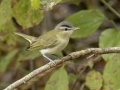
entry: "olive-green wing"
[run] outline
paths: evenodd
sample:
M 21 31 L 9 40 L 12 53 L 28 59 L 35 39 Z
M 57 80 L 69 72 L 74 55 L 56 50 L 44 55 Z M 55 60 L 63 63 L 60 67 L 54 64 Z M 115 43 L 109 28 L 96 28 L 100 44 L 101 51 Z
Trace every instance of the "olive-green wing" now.
M 53 47 L 59 43 L 56 37 L 54 36 L 56 35 L 50 34 L 49 33 L 48 37 L 44 36 L 44 35 L 38 38 L 38 40 L 37 38 L 35 42 L 34 40 L 32 44 L 30 44 L 30 48 L 29 46 L 28 50 L 39 50 L 48 48 L 52 48 Z
M 28 49 L 29 50 L 39 50 L 49 48 L 51 48 L 58 44 L 58 40 L 57 39 L 49 38 L 45 39 L 41 39 L 39 38 L 40 39 L 35 41 L 37 42 L 32 43 Z
M 30 50 L 39 50 L 49 48 L 51 48 L 58 44 L 59 44 L 59 39 L 58 41 L 56 35 L 57 31 L 58 30 L 52 30 L 42 35 L 36 39 L 31 43 L 29 48 L 27 49 Z

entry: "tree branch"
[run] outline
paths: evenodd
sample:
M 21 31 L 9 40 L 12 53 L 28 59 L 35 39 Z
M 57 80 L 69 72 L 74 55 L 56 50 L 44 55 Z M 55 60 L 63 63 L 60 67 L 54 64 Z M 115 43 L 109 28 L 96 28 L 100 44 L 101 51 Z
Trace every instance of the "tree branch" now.
M 116 53 L 120 53 L 120 47 L 112 47 L 110 48 L 91 48 L 84 50 L 74 52 L 64 57 L 63 56 L 64 61 L 67 61 L 75 59 L 79 57 L 85 56 L 86 55 L 97 54 L 101 54 Z M 27 84 L 28 81 L 37 76 L 43 72 L 44 72 L 54 67 L 55 67 L 53 63 L 51 62 L 49 62 L 49 63 L 33 71 L 24 77 L 10 85 L 6 88 L 3 90 L 17 90 L 18 87 L 23 84 Z M 62 63 L 62 60 L 58 59 L 56 60 L 55 60 L 57 64 L 58 65 Z

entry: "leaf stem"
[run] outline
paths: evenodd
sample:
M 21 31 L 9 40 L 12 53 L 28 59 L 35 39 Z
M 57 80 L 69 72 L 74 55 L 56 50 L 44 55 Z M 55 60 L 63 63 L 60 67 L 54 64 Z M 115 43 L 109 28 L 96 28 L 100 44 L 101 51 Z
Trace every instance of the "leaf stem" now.
M 114 14 L 120 18 L 120 14 L 111 7 L 105 0 L 101 0 L 101 2 L 111 10 Z
M 117 30 L 119 30 L 119 29 L 113 20 L 110 20 L 110 21 Z

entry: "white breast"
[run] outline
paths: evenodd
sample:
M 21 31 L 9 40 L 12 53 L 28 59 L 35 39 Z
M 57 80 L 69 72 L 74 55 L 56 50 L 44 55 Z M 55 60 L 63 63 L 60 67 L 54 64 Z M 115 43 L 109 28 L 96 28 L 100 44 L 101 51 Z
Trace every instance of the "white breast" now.
M 55 54 L 63 50 L 67 45 L 69 41 L 69 39 L 65 40 L 67 39 L 62 39 L 60 44 L 53 48 L 43 49 L 39 51 L 43 54 Z

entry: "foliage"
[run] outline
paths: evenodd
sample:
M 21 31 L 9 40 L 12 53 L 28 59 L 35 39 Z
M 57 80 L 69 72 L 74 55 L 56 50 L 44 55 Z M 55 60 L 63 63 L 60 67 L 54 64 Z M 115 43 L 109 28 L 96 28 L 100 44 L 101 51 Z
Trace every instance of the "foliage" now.
M 119 82 L 120 81 L 119 77 L 120 73 L 120 70 L 118 69 L 120 66 L 119 59 L 120 61 L 120 54 L 115 54 L 117 53 L 113 54 L 102 55 L 105 61 L 108 62 L 105 67 L 103 75 L 104 81 L 104 83 L 103 87 L 105 90 L 109 90 L 111 89 L 116 90 L 120 88 L 120 84 L 115 82 Z M 108 29 L 103 32 L 102 33 L 100 37 L 100 39 L 99 46 L 103 48 L 104 47 L 115 47 L 120 46 L 120 40 L 119 42 L 120 36 L 120 31 L 115 29 Z
M 4 71 L 2 72 L 6 71 L 8 65 L 11 61 L 11 59 L 12 61 L 14 57 L 18 51 L 17 49 L 12 51 L 10 53 L 4 57 L 1 58 L 1 64 L 0 62 L 1 71 Z M 4 64 L 3 65 L 3 63 L 4 63 Z
M 20 0 L 18 3 L 17 2 L 13 8 L 13 15 L 16 19 L 19 24 L 22 25 L 23 28 L 28 28 L 33 26 L 39 24 L 39 23 L 42 19 L 43 15 L 43 12 L 39 10 L 36 10 L 32 9 L 31 5 L 30 4 L 30 0 Z
M 105 67 L 103 75 L 104 81 L 104 82 L 103 86 L 104 90 L 108 90 L 112 89 L 115 90 L 119 90 L 120 88 L 120 82 L 119 84 L 120 80 L 119 76 L 120 74 L 120 69 L 119 71 L 120 63 L 120 59 L 118 58 L 112 58 L 114 59 L 109 59 L 109 60 Z M 116 57 L 118 57 L 117 55 Z
M 40 8 L 40 1 L 38 0 L 31 0 L 31 6 L 36 10 Z
M 62 67 L 54 73 L 53 74 L 50 78 L 46 85 L 45 90 L 69 90 L 68 87 L 68 77 L 67 72 L 66 72 L 64 67 Z M 54 86 L 54 87 L 53 88 L 53 86 Z M 58 87 L 59 87 L 59 88 L 58 89 Z
M 46 10 L 47 11 L 52 9 L 53 7 L 53 6 L 62 1 L 63 0 L 53 0 L 55 1 L 51 0 L 41 0 L 41 2 L 38 0 L 31 0 L 31 5 L 35 10 L 40 9 Z M 44 6 L 42 8 L 39 6 Z
M 0 26 L 0 75 L 6 74 L 15 70 L 20 69 L 20 70 L 27 67 L 29 60 L 37 60 L 41 59 L 39 51 L 31 51 L 29 52 L 24 50 L 30 45 L 27 41 L 20 37 L 15 35 L 14 32 L 18 30 L 20 32 L 28 33 L 32 31 L 32 36 L 36 32 L 38 32 L 34 27 L 40 24 L 45 18 L 44 13 L 46 13 L 45 10 L 50 11 L 52 12 L 49 13 L 55 13 L 55 15 L 59 15 L 59 13 L 56 14 L 56 10 L 51 11 L 55 5 L 63 1 L 61 0 L 11 0 L 3 0 L 1 1 L 0 10 L 0 21 L 1 19 Z M 79 41 L 75 41 L 75 39 L 85 38 L 91 35 L 99 29 L 103 30 L 99 37 L 99 42 L 98 40 L 99 46 L 97 46 L 101 48 L 110 47 L 115 47 L 120 46 L 120 30 L 115 29 L 113 26 L 113 28 L 103 29 L 105 28 L 102 22 L 107 23 L 104 21 L 110 21 L 108 17 L 99 9 L 95 9 L 93 6 L 93 9 L 90 9 L 82 10 L 71 15 L 67 18 L 65 20 L 70 22 L 75 26 L 80 28 L 80 30 L 75 31 L 73 35 L 70 37 L 72 38 L 71 42 L 72 42 L 74 42 L 76 50 L 78 49 L 77 47 L 81 45 Z M 87 75 L 83 77 L 85 78 L 85 86 L 86 87 L 90 90 L 102 90 L 100 89 L 109 90 L 116 90 L 120 89 L 120 83 L 119 85 L 120 80 L 119 75 L 120 77 L 120 69 L 119 71 L 120 63 L 120 54 L 116 54 L 112 54 L 102 55 L 103 59 L 106 63 L 104 69 L 102 73 L 96 70 L 94 70 L 94 64 L 89 63 L 91 68 L 89 68 L 93 70 L 88 71 Z M 50 77 L 50 78 L 45 86 L 45 90 L 69 90 L 69 87 L 72 83 L 72 86 L 77 79 L 82 77 L 77 77 L 77 71 L 73 74 L 69 74 L 68 70 L 69 71 L 73 71 L 71 70 L 65 69 L 65 67 L 61 67 L 60 69 L 55 71 Z M 77 6 L 81 2 L 74 2 L 73 4 Z M 23 64 L 18 62 L 27 62 L 27 64 L 23 65 Z M 92 5 L 86 1 L 85 5 Z M 72 43 L 71 43 L 67 46 L 71 47 Z M 8 84 L 3 82 L 1 85 L 3 84 L 7 85 Z M 19 77 L 23 77 L 18 75 L 17 80 L 18 78 Z M 41 64 L 42 65 L 40 61 L 40 65 L 38 65 L 38 68 Z M 73 66 L 68 69 L 75 67 Z M 44 32 L 45 31 L 41 31 L 39 32 Z M 71 52 L 75 50 L 71 50 Z M 19 66 L 24 66 L 22 67 Z
M 120 40 L 119 42 L 120 36 L 120 31 L 113 28 L 114 29 L 108 29 L 103 32 L 102 33 L 100 37 L 99 45 L 101 48 L 110 47 L 115 47 L 120 46 Z M 119 61 L 120 57 L 120 54 L 109 54 L 107 55 L 102 55 L 105 61 L 108 61 L 114 59 L 118 59 Z
M 73 35 L 72 34 L 72 38 L 82 38 L 87 36 L 91 34 L 98 29 L 102 22 L 106 20 L 106 18 L 103 14 L 103 13 L 98 10 L 83 10 L 79 12 L 74 14 L 74 15 L 71 16 L 66 19 L 68 21 L 72 23 L 73 23 L 73 25 L 80 28 L 80 30 L 75 31 Z M 76 19 L 73 18 L 77 17 L 76 18 Z M 76 21 L 77 20 L 79 21 Z
M 2 0 L 0 7 L 0 19 L 1 17 L 0 26 L 0 30 L 1 30 L 3 25 L 8 21 L 11 19 L 12 15 L 11 2 L 10 0 L 9 1 L 7 0 Z M 7 12 L 6 13 L 6 11 L 7 11 Z
M 86 83 L 85 83 L 87 87 L 91 90 L 100 90 L 100 89 L 102 86 L 103 79 L 101 73 L 93 70 L 94 71 L 91 71 L 87 74 L 86 79 Z M 92 80 L 92 84 L 91 82 Z

